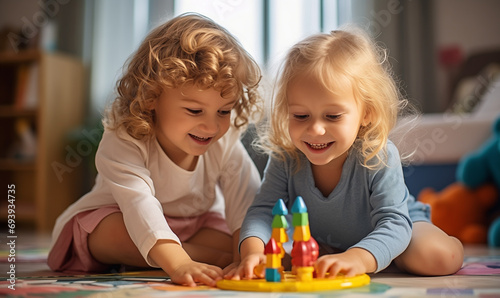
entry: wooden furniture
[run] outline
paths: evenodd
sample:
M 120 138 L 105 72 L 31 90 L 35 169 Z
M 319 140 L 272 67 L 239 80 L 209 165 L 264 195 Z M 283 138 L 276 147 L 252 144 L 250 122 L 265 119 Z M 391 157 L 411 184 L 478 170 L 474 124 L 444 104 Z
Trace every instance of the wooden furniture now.
M 62 54 L 41 52 L 36 50 L 29 50 L 16 53 L 0 53 L 0 126 L 2 130 L 0 137 L 0 180 L 6 193 L 8 185 L 15 184 L 15 214 L 16 228 L 26 227 L 41 232 L 48 232 L 52 229 L 57 217 L 66 207 L 77 199 L 80 193 L 79 181 L 78 156 L 68 156 L 70 151 L 77 152 L 76 144 L 68 144 L 68 133 L 82 124 L 85 112 L 84 97 L 84 69 L 82 63 L 76 59 Z M 0 210 L 3 215 L 0 222 L 7 221 L 7 199 L 0 201 Z

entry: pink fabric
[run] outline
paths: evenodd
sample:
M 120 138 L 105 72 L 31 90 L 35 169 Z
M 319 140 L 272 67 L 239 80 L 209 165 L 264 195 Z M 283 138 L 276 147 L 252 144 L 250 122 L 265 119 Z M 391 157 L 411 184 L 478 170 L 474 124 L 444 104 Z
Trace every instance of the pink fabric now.
M 48 256 L 48 264 L 51 269 L 55 271 L 76 272 L 102 272 L 110 270 L 113 265 L 105 264 L 99 262 L 93 258 L 88 248 L 88 244 L 87 240 L 88 236 L 105 217 L 113 213 L 120 212 L 119 207 L 115 205 L 82 212 L 78 214 L 65 225 L 54 246 Z M 227 234 L 231 234 L 225 220 L 219 213 L 213 212 L 208 212 L 199 216 L 186 218 L 165 217 L 171 229 L 179 238 L 183 242 L 189 239 L 198 231 L 202 228 L 209 228 L 217 230 Z

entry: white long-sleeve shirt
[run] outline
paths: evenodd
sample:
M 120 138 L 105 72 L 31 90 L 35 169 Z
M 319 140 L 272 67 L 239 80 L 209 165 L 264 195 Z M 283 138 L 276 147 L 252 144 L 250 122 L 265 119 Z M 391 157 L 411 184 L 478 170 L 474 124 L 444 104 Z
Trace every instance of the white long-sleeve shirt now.
M 96 155 L 96 165 L 98 172 L 95 185 L 92 190 L 66 209 L 57 219 L 53 232 L 52 245 L 54 245 L 65 224 L 79 212 L 95 209 L 109 205 L 118 205 L 122 213 L 127 230 L 134 243 L 150 266 L 158 267 L 147 255 L 158 239 L 170 239 L 180 243 L 179 239 L 172 231 L 164 218 L 164 214 L 171 217 L 191 217 L 200 215 L 212 209 L 215 203 L 223 201 L 223 210 L 230 231 L 233 232 L 240 228 L 247 209 L 250 205 L 260 185 L 260 176 L 254 164 L 239 139 L 240 135 L 237 130 L 231 128 L 224 136 L 211 146 L 203 155 L 199 156 L 197 164 L 193 171 L 184 170 L 171 161 L 164 152 L 155 138 L 151 138 L 145 141 L 136 140 L 122 130 L 114 131 L 105 130 Z

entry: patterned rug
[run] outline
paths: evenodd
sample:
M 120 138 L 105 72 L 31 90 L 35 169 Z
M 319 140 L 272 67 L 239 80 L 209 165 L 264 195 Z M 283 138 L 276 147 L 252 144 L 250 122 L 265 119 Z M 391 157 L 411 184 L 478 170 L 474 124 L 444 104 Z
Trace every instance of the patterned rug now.
M 52 272 L 47 269 L 46 264 L 47 250 L 32 248 L 17 249 L 14 254 L 8 247 L 0 249 L 0 263 L 2 275 L 7 274 L 0 280 L 0 296 L 5 297 L 199 297 L 284 297 L 288 298 L 299 297 L 480 297 L 485 298 L 500 297 L 500 254 L 488 254 L 466 258 L 462 269 L 453 276 L 437 278 L 426 278 L 394 273 L 382 273 L 371 275 L 371 281 L 369 285 L 347 289 L 320 292 L 300 293 L 287 292 L 283 293 L 264 293 L 222 290 L 201 285 L 193 288 L 173 284 L 162 270 L 137 271 L 92 275 L 71 275 Z

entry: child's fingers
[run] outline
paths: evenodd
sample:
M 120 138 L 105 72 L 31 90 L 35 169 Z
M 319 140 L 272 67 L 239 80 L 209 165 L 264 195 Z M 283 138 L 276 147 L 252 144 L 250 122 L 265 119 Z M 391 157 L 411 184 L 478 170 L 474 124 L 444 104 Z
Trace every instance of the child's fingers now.
M 222 277 L 223 275 L 223 269 L 220 268 L 220 267 L 209 265 L 209 266 L 205 272 L 209 272 L 209 271 L 216 275 L 218 277 Z
M 208 286 L 212 286 L 212 287 L 216 286 L 216 280 L 206 273 L 198 273 L 194 279 L 198 282 L 202 283 Z
M 333 278 L 335 277 L 340 273 L 346 274 L 344 275 L 351 274 L 348 276 L 353 276 L 354 269 L 351 264 L 344 262 L 338 261 L 330 265 L 328 272 L 329 272 L 329 278 Z
M 318 278 L 324 278 L 328 269 L 328 265 L 326 262 L 322 261 L 318 261 L 315 265 L 315 271 Z
M 238 268 L 239 264 L 233 263 L 223 269 L 222 272 L 223 272 L 223 276 L 229 278 L 226 276 L 231 276 L 233 275 L 235 270 Z
M 204 270 L 203 271 L 202 273 L 206 275 L 211 278 L 211 279 L 217 281 L 215 280 L 220 280 L 222 277 L 223 276 L 222 271 L 220 268 L 216 267 L 217 268 L 208 268 Z
M 243 278 L 246 279 L 252 279 L 254 274 L 254 266 L 251 264 L 246 264 L 244 268 L 244 274 Z
M 177 284 L 180 284 L 185 285 L 191 287 L 196 287 L 196 284 L 193 278 L 190 274 L 184 274 L 184 275 L 178 278 L 176 278 L 172 277 L 172 281 Z
M 234 270 L 232 276 L 230 278 L 233 280 L 240 280 L 244 275 L 244 267 L 245 266 L 241 265 Z
M 229 271 L 225 272 L 224 277 L 226 279 L 232 279 L 233 275 L 234 277 L 237 269 L 238 268 L 231 268 Z
M 341 272 L 342 272 L 348 268 L 344 267 L 347 264 L 341 260 L 340 260 L 336 258 L 330 257 L 328 258 L 324 258 L 318 261 L 315 266 L 317 277 L 321 278 L 325 277 L 327 273 L 329 274 L 328 278 L 333 278 L 339 274 Z
M 350 267 L 350 268 L 344 270 L 344 272 L 343 272 L 346 277 L 354 277 L 357 273 L 355 268 L 354 267 Z
M 253 276 L 253 268 L 251 265 L 247 264 L 243 264 L 239 266 L 238 267 L 234 272 L 234 273 L 231 277 L 232 280 L 251 279 Z

